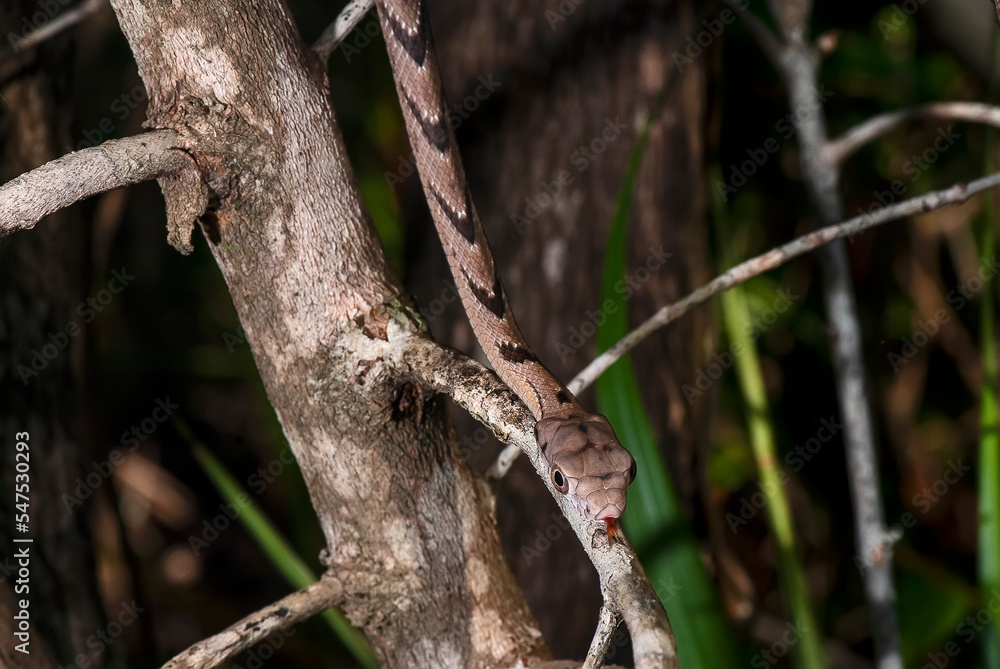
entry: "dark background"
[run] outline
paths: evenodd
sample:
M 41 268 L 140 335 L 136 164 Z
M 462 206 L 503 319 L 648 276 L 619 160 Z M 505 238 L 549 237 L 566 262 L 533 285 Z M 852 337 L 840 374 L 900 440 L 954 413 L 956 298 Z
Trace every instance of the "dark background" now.
M 155 183 L 91 199 L 0 244 L 5 309 L 0 314 L 5 440 L 24 411 L 58 416 L 62 427 L 36 434 L 35 453 L 61 435 L 81 448 L 46 492 L 52 512 L 84 535 L 75 569 L 96 568 L 98 591 L 109 621 L 134 600 L 144 611 L 92 659 L 104 666 L 152 667 L 292 589 L 239 523 L 220 519 L 222 499 L 193 456 L 193 439 L 207 444 L 316 572 L 322 540 L 299 472 L 280 458 L 286 449 L 221 277 L 200 233 L 188 258 L 166 245 L 163 200 Z M 632 304 L 634 321 L 703 283 L 723 269 L 707 213 L 713 164 L 725 174 L 773 137 L 781 147 L 730 199 L 728 239 L 741 259 L 808 231 L 811 213 L 799 175 L 795 140 L 782 131 L 788 97 L 773 68 L 740 25 L 733 23 L 681 72 L 667 76 L 675 58 L 721 7 L 588 0 L 553 28 L 544 14 L 559 7 L 429 2 L 449 100 L 466 100 L 491 73 L 503 83 L 456 128 L 476 198 L 523 329 L 544 358 L 566 381 L 594 355 L 592 341 L 565 360 L 554 347 L 594 304 L 610 216 L 641 114 L 667 80 L 667 120 L 654 131 L 635 202 L 633 259 L 642 263 L 649 245 L 665 242 L 678 261 Z M 952 463 L 975 464 L 982 371 L 979 340 L 980 303 L 975 295 L 904 364 L 894 357 L 979 264 L 975 243 L 983 222 L 979 200 L 875 230 L 849 244 L 876 425 L 887 524 L 913 517 L 896 552 L 901 631 L 907 666 L 922 666 L 951 639 L 963 649 L 948 667 L 982 667 L 978 640 L 965 644 L 955 626 L 983 605 L 976 590 L 977 478 L 969 472 L 942 491 L 940 482 Z M 714 307 L 706 305 L 636 352 L 636 366 L 663 450 L 738 639 L 750 659 L 768 639 L 758 622 L 786 617 L 763 513 L 732 531 L 724 518 L 758 490 L 742 401 L 731 370 L 692 406 L 682 394 L 720 342 Z M 939 1 L 908 5 L 823 1 L 816 6 L 812 32 L 836 41 L 821 71 L 831 136 L 881 111 L 937 100 L 986 100 L 990 30 L 996 29 L 988 2 Z M 457 302 L 444 305 L 449 280 L 416 178 L 388 179 L 410 155 L 381 38 L 372 15 L 330 60 L 332 97 L 361 190 L 390 256 L 439 339 L 473 353 L 473 341 Z M 21 76 L 47 77 L 53 155 L 141 131 L 146 100 L 132 58 L 110 8 L 106 7 L 33 57 L 7 55 L 0 72 L 5 98 Z M 815 609 L 838 666 L 862 666 L 872 647 L 854 551 L 854 532 L 840 434 L 798 471 L 786 461 L 796 532 Z M 782 458 L 837 413 L 816 258 L 807 256 L 750 283 L 751 305 L 764 306 L 783 287 L 801 297 L 757 341 Z M 568 535 L 537 565 L 526 564 L 521 550 L 557 509 L 523 466 L 498 487 L 499 515 L 510 560 L 557 657 L 583 658 L 599 602 L 592 569 Z M 914 161 L 951 123 L 912 123 L 861 150 L 844 167 L 842 191 L 849 216 L 880 202 L 898 180 L 908 197 L 980 176 L 986 161 L 987 131 L 981 126 L 954 124 L 955 141 L 924 168 Z M 517 235 L 510 218 L 570 161 L 575 146 L 595 135 L 613 113 L 630 126 L 560 202 Z M 325 624 L 314 619 L 283 641 L 271 667 L 356 667 Z M 83 333 L 25 385 L 17 370 L 69 323 L 69 313 Z M 312 43 L 340 9 L 340 3 L 291 2 L 304 41 Z M 455 421 L 476 471 L 484 470 L 500 448 L 458 413 Z M 108 287 L 114 270 L 136 277 L 87 322 L 76 307 Z M 17 318 L 31 311 L 39 289 L 52 291 L 60 305 L 21 337 Z M 9 148 L 19 127 L 12 106 L 0 103 L 0 136 Z M 7 2 L 3 34 L 19 31 L 30 5 Z M 67 502 L 88 474 L 107 470 L 81 506 Z M 556 292 L 539 277 L 559 259 L 571 266 Z M 146 420 L 151 433 L 133 450 L 121 435 Z M 22 237 L 67 234 L 57 252 Z M 150 421 L 159 400 L 177 405 L 170 421 Z M 32 167 L 7 159 L 4 181 Z M 752 2 L 750 10 L 765 18 L 763 2 Z M 204 523 L 229 526 L 213 534 Z M 4 494 L 0 516 L 11 512 Z M 245 654 L 234 664 L 254 666 Z

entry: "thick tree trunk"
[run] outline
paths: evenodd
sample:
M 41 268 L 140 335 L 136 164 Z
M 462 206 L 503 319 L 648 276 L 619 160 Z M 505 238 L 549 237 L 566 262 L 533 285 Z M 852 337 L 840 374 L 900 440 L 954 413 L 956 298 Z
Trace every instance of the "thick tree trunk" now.
M 72 665 L 81 658 L 96 668 L 122 666 L 114 649 L 102 652 L 86 642 L 104 623 L 104 610 L 98 591 L 86 511 L 65 508 L 62 493 L 72 489 L 90 455 L 81 431 L 78 392 L 85 339 L 82 327 L 68 334 L 71 324 L 80 325 L 76 308 L 85 297 L 87 236 L 76 215 L 65 211 L 57 213 L 31 233 L 4 240 L 0 246 L 0 379 L 0 497 L 0 556 L 0 588 L 13 587 L 20 567 L 11 554 L 27 546 L 30 557 L 28 592 L 4 600 L 4 604 L 27 598 L 32 626 L 31 657 L 12 651 L 14 637 L 4 630 L 0 666 L 45 666 L 46 660 Z M 68 138 L 71 45 L 61 37 L 29 51 L 10 55 L 0 63 L 0 95 L 5 100 L 0 106 L 0 183 L 60 156 Z M 15 435 L 21 431 L 29 433 L 29 531 L 23 535 L 14 531 Z M 34 15 L 38 3 L 5 3 L 0 11 L 0 34 L 20 33 L 21 17 Z M 32 537 L 32 544 L 14 544 L 11 539 Z M 4 627 L 12 621 L 13 611 L 3 611 Z
M 305 477 L 328 547 L 327 564 L 352 595 L 343 603 L 347 615 L 365 631 L 387 667 L 502 666 L 546 654 L 541 637 L 502 555 L 487 492 L 476 492 L 468 469 L 458 456 L 440 402 L 399 377 L 380 353 L 420 335 L 408 313 L 359 199 L 328 98 L 324 68 L 303 45 L 284 6 L 270 0 L 249 6 L 237 1 L 171 4 L 116 0 L 114 6 L 149 93 L 149 126 L 177 130 L 212 192 L 212 209 L 201 221 L 230 291 L 268 395 Z M 171 190 L 167 200 L 197 196 Z

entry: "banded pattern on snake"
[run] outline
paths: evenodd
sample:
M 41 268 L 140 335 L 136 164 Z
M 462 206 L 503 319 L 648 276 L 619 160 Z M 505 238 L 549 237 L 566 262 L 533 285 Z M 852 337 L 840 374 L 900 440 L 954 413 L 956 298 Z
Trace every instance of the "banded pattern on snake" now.
M 534 433 L 554 487 L 568 498 L 588 519 L 605 522 L 609 537 L 619 537 L 617 521 L 626 507 L 626 491 L 636 476 L 635 461 L 619 441 L 606 417 L 586 412 L 570 391 L 541 363 L 523 337 L 513 317 L 481 223 L 472 200 L 446 109 L 439 71 L 423 0 L 377 0 L 376 4 L 406 126 L 429 207 L 472 328 L 496 373 L 523 400 L 538 420 Z

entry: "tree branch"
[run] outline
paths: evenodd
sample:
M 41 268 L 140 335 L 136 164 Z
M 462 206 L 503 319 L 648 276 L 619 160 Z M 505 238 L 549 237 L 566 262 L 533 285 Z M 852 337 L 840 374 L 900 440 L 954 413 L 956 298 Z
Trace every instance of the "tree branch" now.
M 209 3 L 150 3 L 144 0 L 111 0 L 148 92 L 147 125 L 180 132 L 214 196 L 213 215 L 202 220 L 209 247 L 226 283 L 270 403 L 303 474 L 327 546 L 326 565 L 344 586 L 343 612 L 365 633 L 385 666 L 437 667 L 449 664 L 514 666 L 547 656 L 544 641 L 505 560 L 487 490 L 477 487 L 450 432 L 443 406 L 371 354 L 386 343 L 378 334 L 403 321 L 414 332 L 420 326 L 399 307 L 404 291 L 389 266 L 358 191 L 324 77 L 315 75 L 316 56 L 304 46 L 285 2 L 261 0 L 249 11 L 242 0 L 219 0 Z M 339 343 L 354 337 L 366 345 L 350 354 Z
M 336 20 L 327 27 L 312 48 L 319 56 L 322 62 L 326 63 L 330 56 L 343 40 L 357 25 L 362 19 L 374 6 L 374 0 L 351 0 L 338 16 Z
M 965 184 L 957 184 L 947 189 L 936 191 L 889 206 L 807 234 L 737 265 L 685 297 L 662 308 L 592 361 L 571 380 L 567 386 L 574 394 L 578 394 L 594 383 L 606 370 L 654 332 L 687 314 L 691 309 L 704 303 L 721 293 L 799 256 L 817 249 L 835 240 L 853 236 L 878 225 L 964 202 L 973 195 L 1000 185 L 1000 172 Z M 521 447 L 511 443 L 503 449 L 485 475 L 488 480 L 499 480 L 506 475 L 521 453 Z
M 0 187 L 0 237 L 18 230 L 29 229 L 47 215 L 93 195 L 120 187 L 163 177 L 200 181 L 196 165 L 183 150 L 179 150 L 180 138 L 176 132 L 161 130 L 122 139 L 111 140 L 98 146 L 71 153 L 43 165 L 14 179 Z
M 521 449 L 528 457 L 542 481 L 561 509 L 598 572 L 605 606 L 592 648 L 606 648 L 609 622 L 604 617 L 623 618 L 633 639 L 634 666 L 638 669 L 678 667 L 674 635 L 662 604 L 649 582 L 635 553 L 627 543 L 609 543 L 603 524 L 590 522 L 563 496 L 552 487 L 545 462 L 541 457 L 533 432 L 535 420 L 529 411 L 495 375 L 478 363 L 452 350 L 423 339 L 414 339 L 394 355 L 394 364 L 406 366 L 415 381 L 425 387 L 450 397 L 473 417 L 492 429 L 498 439 Z M 370 346 L 370 340 L 359 341 L 355 345 L 344 343 L 348 350 L 358 346 Z M 371 354 L 383 357 L 391 356 L 389 350 L 379 350 Z
M 345 598 L 342 584 L 328 573 L 319 580 L 303 589 L 293 593 L 235 623 L 224 631 L 198 642 L 163 665 L 163 669 L 211 669 L 277 632 L 285 630 L 329 608 L 342 604 Z
M 734 10 L 737 17 L 778 70 L 782 67 L 782 46 L 777 37 L 766 24 L 751 12 L 741 8 L 737 0 L 724 0 L 724 3 Z
M 1000 107 L 983 103 L 969 102 L 942 102 L 927 104 L 877 115 L 852 128 L 837 138 L 826 143 L 825 150 L 827 160 L 836 164 L 840 164 L 867 143 L 909 121 L 916 119 L 928 119 L 961 121 L 985 124 L 1000 127 Z
M 599 615 L 598 626 L 591 645 L 584 663 L 582 669 L 600 669 L 611 645 L 614 633 L 621 621 L 621 617 L 606 606 L 602 606 Z
M 61 14 L 26 35 L 15 37 L 0 55 L 0 61 L 14 54 L 35 47 L 62 31 L 84 20 L 106 4 L 106 0 L 87 0 L 76 7 Z
M 858 551 L 866 556 L 883 547 L 882 558 L 865 569 L 862 574 L 866 601 L 868 606 L 878 669 L 902 669 L 892 570 L 892 546 L 885 546 L 884 512 L 879 485 L 873 421 L 869 405 L 861 342 L 861 333 L 846 249 L 841 241 L 822 249 L 820 256 L 824 278 L 823 294 L 839 405 L 845 426 L 844 439 L 848 477 L 853 505 Z M 771 11 L 782 26 L 785 41 L 776 67 L 786 85 L 790 107 L 796 115 L 795 131 L 798 142 L 804 183 L 820 224 L 829 226 L 844 217 L 838 165 L 831 161 L 826 150 L 828 139 L 823 103 L 815 104 L 819 79 L 820 53 L 808 40 L 809 11 L 799 11 L 809 3 L 802 0 L 770 0 Z M 824 664 L 823 651 L 811 642 L 802 644 L 802 652 L 812 656 L 807 662 Z
M 738 264 L 687 296 L 662 308 L 586 366 L 567 386 L 573 393 L 580 393 L 589 386 L 606 370 L 652 333 L 686 314 L 694 307 L 704 303 L 716 295 L 804 254 L 817 249 L 835 240 L 853 236 L 881 224 L 967 201 L 971 196 L 1000 185 L 1000 172 L 963 184 L 957 184 L 947 189 L 930 192 L 801 236 L 792 241 Z

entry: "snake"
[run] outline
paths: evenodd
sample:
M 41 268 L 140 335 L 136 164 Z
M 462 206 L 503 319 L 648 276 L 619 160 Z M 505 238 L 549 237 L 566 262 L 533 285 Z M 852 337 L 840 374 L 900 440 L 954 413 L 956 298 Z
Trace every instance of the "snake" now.
M 540 361 L 525 340 L 513 316 L 480 219 L 475 209 L 447 111 L 437 58 L 433 46 L 427 11 L 424 0 L 375 0 L 407 133 L 426 199 L 462 303 L 478 341 L 497 375 L 524 403 L 535 417 L 534 435 L 552 486 L 591 521 L 604 521 L 609 540 L 618 541 L 623 537 L 619 520 L 626 507 L 627 490 L 636 477 L 636 463 L 605 416 L 587 412 L 562 382 Z

